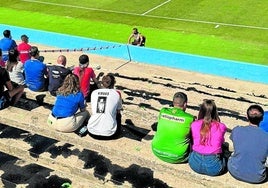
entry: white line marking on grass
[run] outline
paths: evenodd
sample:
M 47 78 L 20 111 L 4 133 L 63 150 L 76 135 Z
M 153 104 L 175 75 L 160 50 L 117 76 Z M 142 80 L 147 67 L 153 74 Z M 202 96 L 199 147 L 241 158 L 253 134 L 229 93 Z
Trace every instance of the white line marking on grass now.
M 45 4 L 57 6 L 66 7 L 75 8 L 89 10 L 104 12 L 108 12 L 113 13 L 123 14 L 134 15 L 141 16 L 141 14 L 132 13 L 117 11 L 109 10 L 94 8 L 85 7 L 81 6 L 71 5 L 66 4 L 62 4 L 47 2 L 40 1 L 34 0 L 22 0 L 20 1 L 29 2 L 43 4 Z
M 172 0 L 167 0 L 169 1 L 166 1 L 151 9 L 147 11 L 140 15 L 145 15 L 150 12 L 166 4 L 167 3 L 168 3 Z
M 148 15 L 144 15 L 133 13 L 124 12 L 118 11 L 108 10 L 95 8 L 91 8 L 79 6 L 69 5 L 65 4 L 61 4 L 46 2 L 39 1 L 33 0 L 20 0 L 22 1 L 35 3 L 46 4 L 57 6 L 67 7 L 83 9 L 96 11 L 105 12 L 115 13 L 120 14 L 131 15 L 148 17 L 153 18 L 157 18 L 171 20 L 181 21 L 188 22 L 199 23 L 208 24 L 225 26 L 236 27 L 253 29 L 268 30 L 268 28 L 266 27 L 251 26 L 235 24 L 222 23 L 218 22 L 213 22 L 197 20 L 185 19 L 176 18 L 159 16 Z
M 246 25 L 234 24 L 224 23 L 218 22 L 214 22 L 198 20 L 185 19 L 177 18 L 168 17 L 158 16 L 151 15 L 147 16 L 149 15 L 143 15 L 146 17 L 150 17 L 163 19 L 174 20 L 187 22 L 191 22 L 207 24 L 217 25 L 222 26 L 239 27 L 244 28 L 257 29 L 264 30 L 268 30 L 268 28 L 266 27 L 251 26 Z

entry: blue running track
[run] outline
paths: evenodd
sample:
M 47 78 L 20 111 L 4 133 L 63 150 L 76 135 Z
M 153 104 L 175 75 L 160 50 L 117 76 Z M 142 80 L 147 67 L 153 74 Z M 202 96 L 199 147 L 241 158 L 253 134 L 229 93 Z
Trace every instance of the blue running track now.
M 90 53 L 122 59 L 145 63 L 180 69 L 195 72 L 197 72 L 225 77 L 241 80 L 268 84 L 268 66 L 257 65 L 248 63 L 207 57 L 161 50 L 144 47 L 139 47 L 123 44 L 74 36 L 43 31 L 7 25 L 0 24 L 0 31 L 4 31 L 6 29 L 10 29 L 13 37 L 16 40 L 20 40 L 20 36 L 23 34 L 29 35 L 30 42 L 51 46 L 61 49 L 84 49 L 89 48 L 91 49 L 95 47 L 98 49 L 101 47 L 108 47 L 108 49 L 96 50 L 90 50 L 89 53 Z

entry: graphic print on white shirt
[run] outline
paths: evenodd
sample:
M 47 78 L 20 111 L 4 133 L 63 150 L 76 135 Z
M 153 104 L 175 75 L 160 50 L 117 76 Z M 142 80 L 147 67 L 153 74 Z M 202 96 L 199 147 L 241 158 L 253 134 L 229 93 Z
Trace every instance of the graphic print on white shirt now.
M 105 113 L 107 98 L 108 97 L 105 97 L 101 96 L 103 97 L 98 97 L 97 107 L 96 111 L 97 109 L 96 113 Z

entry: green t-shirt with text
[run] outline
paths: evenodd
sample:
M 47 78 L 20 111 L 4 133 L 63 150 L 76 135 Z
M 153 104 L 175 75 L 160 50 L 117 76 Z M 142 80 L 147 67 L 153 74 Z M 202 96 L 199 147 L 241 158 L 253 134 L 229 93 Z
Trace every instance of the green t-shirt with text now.
M 152 150 L 154 154 L 160 159 L 167 162 L 172 163 L 179 163 L 187 161 L 190 149 L 190 126 L 193 120 L 194 120 L 194 116 L 190 114 L 185 112 L 179 108 L 173 107 L 171 108 L 162 108 L 159 113 L 158 120 L 157 131 L 152 141 Z

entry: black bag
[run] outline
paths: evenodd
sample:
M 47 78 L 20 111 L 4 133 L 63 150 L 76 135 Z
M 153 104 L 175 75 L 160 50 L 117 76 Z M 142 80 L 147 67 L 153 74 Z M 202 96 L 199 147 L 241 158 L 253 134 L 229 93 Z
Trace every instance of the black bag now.
M 146 38 L 143 34 L 142 36 L 142 41 L 140 46 L 145 46 Z

